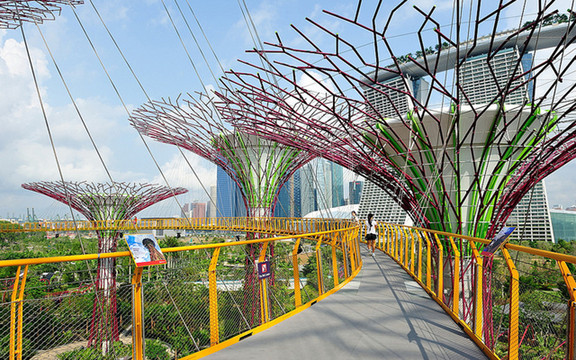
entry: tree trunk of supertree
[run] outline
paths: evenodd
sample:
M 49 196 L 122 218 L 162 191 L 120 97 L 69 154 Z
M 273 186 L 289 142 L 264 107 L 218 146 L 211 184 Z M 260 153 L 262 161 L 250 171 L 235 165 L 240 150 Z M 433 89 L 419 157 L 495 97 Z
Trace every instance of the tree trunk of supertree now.
M 112 258 L 98 259 L 95 296 L 88 346 L 92 346 L 101 348 L 102 353 L 106 354 L 111 350 L 113 342 L 119 340 L 118 322 L 117 315 L 116 282 L 116 259 Z M 98 253 L 108 253 L 116 251 L 117 244 L 117 240 L 120 234 L 114 231 L 99 231 L 98 236 L 99 246 Z
M 245 267 L 244 291 L 243 306 L 243 312 L 251 328 L 260 324 L 260 303 L 258 279 L 256 275 L 255 260 L 257 260 L 261 249 L 261 244 L 246 244 Z M 246 233 L 246 240 L 252 240 L 256 238 L 255 233 Z

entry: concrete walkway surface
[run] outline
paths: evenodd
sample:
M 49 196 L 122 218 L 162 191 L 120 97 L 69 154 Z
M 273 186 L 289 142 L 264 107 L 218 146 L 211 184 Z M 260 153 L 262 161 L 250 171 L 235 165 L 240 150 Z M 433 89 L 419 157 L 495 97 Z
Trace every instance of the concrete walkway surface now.
M 483 353 L 442 309 L 436 302 L 432 300 L 406 272 L 385 254 L 377 250 L 376 258 L 371 258 L 363 245 L 363 268 L 356 278 L 339 291 L 298 314 L 264 331 L 204 358 L 209 360 L 230 359 L 291 359 L 301 360 L 374 359 L 487 359 Z

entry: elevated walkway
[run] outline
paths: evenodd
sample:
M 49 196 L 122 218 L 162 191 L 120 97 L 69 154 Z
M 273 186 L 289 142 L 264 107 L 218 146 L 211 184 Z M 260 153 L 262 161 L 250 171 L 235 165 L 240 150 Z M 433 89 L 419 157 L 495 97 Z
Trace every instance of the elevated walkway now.
M 209 360 L 224 359 L 389 359 L 486 359 L 485 355 L 441 308 L 388 256 L 377 250 L 377 255 L 374 260 L 362 245 L 363 269 L 354 280 L 337 293 L 319 302 L 310 308 L 264 331 L 204 358 Z

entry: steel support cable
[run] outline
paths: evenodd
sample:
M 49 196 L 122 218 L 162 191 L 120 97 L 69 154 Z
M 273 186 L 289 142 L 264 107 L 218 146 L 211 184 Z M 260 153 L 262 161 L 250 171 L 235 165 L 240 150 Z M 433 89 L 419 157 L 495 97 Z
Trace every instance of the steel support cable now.
M 194 18 L 202 34 L 212 53 L 212 54 L 216 61 L 222 73 L 226 72 L 225 71 L 222 66 L 221 62 L 219 58 L 215 52 L 210 41 L 209 40 L 206 35 L 203 28 L 195 14 L 190 4 L 189 0 L 186 0 L 188 7 Z
M 128 116 L 130 116 L 130 113 L 115 83 L 111 77 L 99 54 L 94 45 L 84 26 L 81 21 L 73 6 L 72 9 L 76 19 L 82 30 L 94 53 L 100 64 L 110 83 Z M 140 132 L 139 135 L 150 154 L 160 173 L 165 182 L 172 192 L 173 190 L 152 153 L 151 152 L 147 144 L 144 140 Z M 180 208 L 183 209 L 183 208 L 176 197 L 174 198 Z M 115 187 L 115 183 L 111 186 Z
M 58 171 L 62 183 L 65 184 L 63 173 L 55 147 L 54 141 L 42 98 L 33 64 L 27 40 L 21 21 L 20 26 L 21 32 L 24 42 L 28 60 L 35 86 L 45 124 L 50 142 L 57 166 Z M 68 202 L 68 205 L 76 230 L 78 231 L 77 223 L 71 206 Z M 95 282 L 89 263 L 87 262 L 88 272 L 93 286 Z M 101 305 L 98 307 L 101 314 L 103 314 L 104 312 L 100 299 L 96 302 Z M 83 253 L 86 253 L 84 245 L 80 238 L 80 243 Z M 99 295 L 97 290 L 94 292 L 96 299 L 99 299 L 100 295 Z M 67 187 L 65 185 L 64 187 L 67 197 L 69 198 Z M 114 349 L 112 349 L 113 353 Z
M 173 0 L 173 1 L 177 8 L 184 22 L 198 49 L 205 63 L 206 64 L 211 75 L 216 84 L 218 84 L 218 81 L 212 70 L 212 69 L 198 41 L 191 28 L 189 23 L 182 10 L 178 2 L 178 0 Z
M 95 6 L 92 0 L 89 0 L 92 6 L 100 21 L 106 30 L 108 34 L 134 78 L 137 82 L 139 86 L 148 100 L 153 106 L 153 103 L 147 92 L 141 82 L 139 78 L 134 71 L 114 37 Z M 187 158 L 185 158 L 189 166 L 192 170 L 195 176 L 201 185 L 208 198 L 212 201 L 211 197 L 208 190 L 207 191 L 196 172 L 189 163 Z M 153 155 L 144 138 L 140 134 L 140 137 L 157 167 L 162 174 L 162 170 Z M 165 182 L 170 186 L 164 175 L 163 176 Z M 183 211 L 183 207 L 178 203 L 180 207 L 181 211 Z M 190 224 L 190 220 L 186 217 L 186 221 Z
M 129 117 L 130 114 L 125 103 L 116 86 L 110 75 L 102 61 L 98 53 L 78 16 L 75 10 L 73 10 L 76 18 L 83 31 L 85 36 L 89 42 L 105 73 L 107 77 L 123 106 Z M 148 151 L 151 157 L 159 170 L 161 175 L 171 191 L 173 191 L 166 177 L 154 156 L 153 155 L 148 145 L 145 141 L 142 135 L 139 132 L 139 135 Z M 180 209 L 184 209 L 176 197 L 175 199 Z M 101 303 L 99 300 L 99 304 Z
M 177 28 L 169 11 L 164 1 L 162 0 L 162 4 L 178 37 L 185 51 L 190 62 L 197 77 L 201 84 L 203 89 L 206 89 L 206 86 L 203 81 L 194 63 L 191 58 L 191 56 L 184 42 L 180 33 Z M 180 147 L 178 147 L 181 154 L 185 157 L 186 161 L 194 173 L 196 178 L 200 181 L 198 176 L 193 168 L 184 155 Z M 209 193 L 203 185 L 201 186 L 207 194 L 211 201 L 212 201 Z M 216 117 L 219 119 L 220 124 L 223 124 L 222 120 L 218 112 L 215 113 L 219 116 Z M 179 5 L 177 9 L 180 9 Z M 141 138 L 143 136 L 140 134 Z
M 253 43 L 263 49 L 262 41 L 261 41 L 256 27 L 253 21 L 248 8 L 244 0 L 238 0 L 237 1 L 240 8 L 248 29 Z M 273 76 L 272 78 L 275 83 L 277 83 L 277 79 Z M 244 10 L 240 2 L 241 1 L 244 6 Z M 245 8 L 246 14 L 244 11 Z M 254 38 L 255 35 L 256 41 Z M 248 21 L 247 18 L 245 18 L 248 17 Z M 268 73 L 267 76 L 268 78 Z M 264 63 L 263 64 L 264 67 Z

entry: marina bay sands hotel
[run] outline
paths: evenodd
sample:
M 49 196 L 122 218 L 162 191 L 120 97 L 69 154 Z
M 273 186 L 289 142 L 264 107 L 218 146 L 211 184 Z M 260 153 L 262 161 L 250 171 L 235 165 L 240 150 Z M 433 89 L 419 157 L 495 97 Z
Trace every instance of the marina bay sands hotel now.
M 437 69 L 436 73 L 453 70 L 456 64 L 460 64 L 458 83 L 467 100 L 472 104 L 487 104 L 493 102 L 503 85 L 509 82 L 510 78 L 529 72 L 532 68 L 534 51 L 556 46 L 569 29 L 568 22 L 541 27 L 532 37 L 529 30 L 518 34 L 514 32 L 503 32 L 496 35 L 462 43 L 458 49 L 451 47 L 442 50 L 439 55 L 428 56 L 426 68 L 422 57 L 415 60 L 418 64 L 411 61 L 400 65 L 401 76 L 391 72 L 380 71 L 376 80 L 380 84 L 411 93 L 418 101 L 425 102 L 429 92 L 429 84 L 426 80 L 427 73 L 424 69 Z M 554 241 L 544 182 L 540 182 L 520 202 L 508 220 L 507 225 L 518 227 L 512 236 L 517 239 L 537 241 Z M 382 221 L 396 223 L 412 223 L 405 213 L 382 189 L 366 180 L 362 193 L 360 204 L 360 216 L 364 219 L 369 212 L 376 214 L 376 218 Z M 388 98 L 373 89 L 365 89 L 365 95 L 383 116 L 394 117 L 412 110 L 413 104 L 409 96 L 399 91 L 387 92 Z M 510 86 L 513 91 L 507 95 L 505 103 L 513 105 L 522 104 L 532 101 L 534 84 L 517 77 Z M 487 60 L 488 52 L 499 49 L 498 53 L 493 53 L 489 65 Z M 518 68 L 519 59 L 522 69 Z

